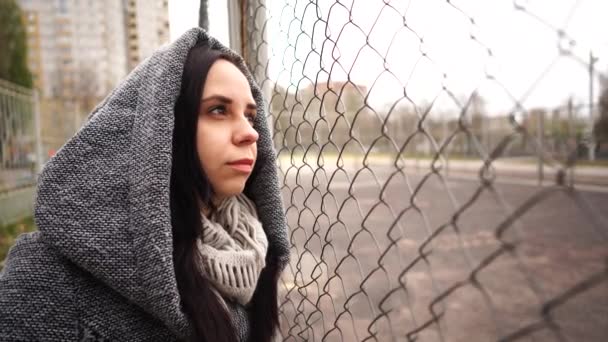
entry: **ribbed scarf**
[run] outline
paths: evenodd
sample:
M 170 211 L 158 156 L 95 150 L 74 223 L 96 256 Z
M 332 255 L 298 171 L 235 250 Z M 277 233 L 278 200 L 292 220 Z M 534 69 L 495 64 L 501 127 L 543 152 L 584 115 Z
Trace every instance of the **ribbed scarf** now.
M 208 218 L 202 214 L 203 235 L 198 241 L 199 250 L 202 257 L 202 271 L 205 276 L 221 294 L 235 300 L 244 305 L 251 300 L 261 271 L 265 266 L 265 259 L 268 247 L 268 241 L 266 235 L 258 218 L 255 206 L 244 194 L 227 198 L 220 202 L 215 211 Z

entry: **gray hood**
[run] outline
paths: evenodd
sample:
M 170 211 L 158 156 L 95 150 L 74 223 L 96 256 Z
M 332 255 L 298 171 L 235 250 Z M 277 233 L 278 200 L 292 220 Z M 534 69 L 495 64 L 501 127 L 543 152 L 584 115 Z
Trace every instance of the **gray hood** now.
M 35 220 L 45 242 L 51 245 L 62 255 L 164 323 L 180 337 L 188 334 L 187 322 L 180 308 L 180 301 L 174 271 L 169 195 L 172 154 L 172 132 L 174 124 L 174 106 L 180 91 L 182 71 L 189 49 L 199 41 L 206 41 L 212 48 L 234 54 L 200 28 L 193 28 L 173 43 L 162 48 L 136 68 L 93 112 L 85 126 L 48 162 L 40 175 L 35 210 Z M 266 119 L 265 105 L 260 91 L 242 62 L 242 58 L 237 57 L 250 82 L 253 94 L 258 106 L 255 127 L 259 133 L 258 148 L 258 161 L 244 191 L 257 206 L 259 216 L 270 243 L 266 263 L 277 263 L 281 270 L 288 261 L 289 249 L 284 213 L 281 201 L 275 162 L 276 157 Z

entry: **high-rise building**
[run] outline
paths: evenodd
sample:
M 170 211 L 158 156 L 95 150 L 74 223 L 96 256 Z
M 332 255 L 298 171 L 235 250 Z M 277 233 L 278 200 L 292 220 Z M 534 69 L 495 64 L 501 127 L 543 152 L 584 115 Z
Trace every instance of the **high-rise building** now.
M 103 96 L 125 75 L 128 69 L 126 59 L 126 43 L 122 0 L 91 1 L 45 0 L 20 0 L 20 4 L 26 18 L 30 51 L 30 67 L 40 87 L 42 95 L 47 98 L 62 98 L 67 99 L 85 96 Z M 36 58 L 39 58 L 39 65 L 35 66 Z
M 35 88 L 40 89 L 43 85 L 43 79 L 41 73 L 42 68 L 41 63 L 40 49 L 41 45 L 40 40 L 40 33 L 39 16 L 35 13 L 30 13 L 28 14 L 24 13 L 22 18 L 26 28 L 28 30 L 27 35 L 29 38 L 27 42 L 28 46 L 28 59 L 27 63 L 33 77 L 33 84 Z
M 128 48 L 128 63 L 131 70 L 161 45 L 169 41 L 168 0 L 125 0 L 127 48 Z
M 80 126 L 90 110 L 109 93 L 128 72 L 161 45 L 169 40 L 168 8 L 166 0 L 145 1 L 139 0 L 18 0 L 23 13 L 25 23 L 27 28 L 29 53 L 28 62 L 34 78 L 34 84 L 40 92 L 43 145 L 51 153 L 64 143 Z

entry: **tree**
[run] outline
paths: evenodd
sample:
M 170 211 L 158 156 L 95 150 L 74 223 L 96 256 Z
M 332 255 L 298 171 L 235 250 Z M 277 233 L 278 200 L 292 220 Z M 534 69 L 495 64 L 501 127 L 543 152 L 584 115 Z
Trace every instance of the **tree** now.
M 487 133 L 489 133 L 485 130 L 484 123 L 487 119 L 486 106 L 486 101 L 479 93 L 475 91 L 464 101 L 461 102 L 465 104 L 468 102 L 468 107 L 462 118 L 466 124 L 468 132 L 466 135 L 466 155 L 476 155 L 477 153 L 474 142 L 476 140 L 487 148 Z
M 27 87 L 32 87 L 32 76 L 27 65 L 27 54 L 26 31 L 22 21 L 22 16 L 21 11 L 17 4 L 14 0 L 0 0 L 0 78 Z

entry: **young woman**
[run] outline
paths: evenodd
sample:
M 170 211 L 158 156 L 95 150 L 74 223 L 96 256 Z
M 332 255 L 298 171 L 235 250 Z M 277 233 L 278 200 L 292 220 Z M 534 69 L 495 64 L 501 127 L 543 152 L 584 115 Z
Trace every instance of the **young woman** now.
M 275 154 L 266 121 L 261 94 L 241 58 L 199 29 L 192 29 L 144 62 L 94 110 L 85 126 L 48 162 L 39 178 L 35 215 L 38 231 L 21 237 L 10 252 L 0 278 L 0 340 L 76 341 L 270 341 L 278 328 L 277 281 L 289 257 L 289 248 L 275 165 Z

